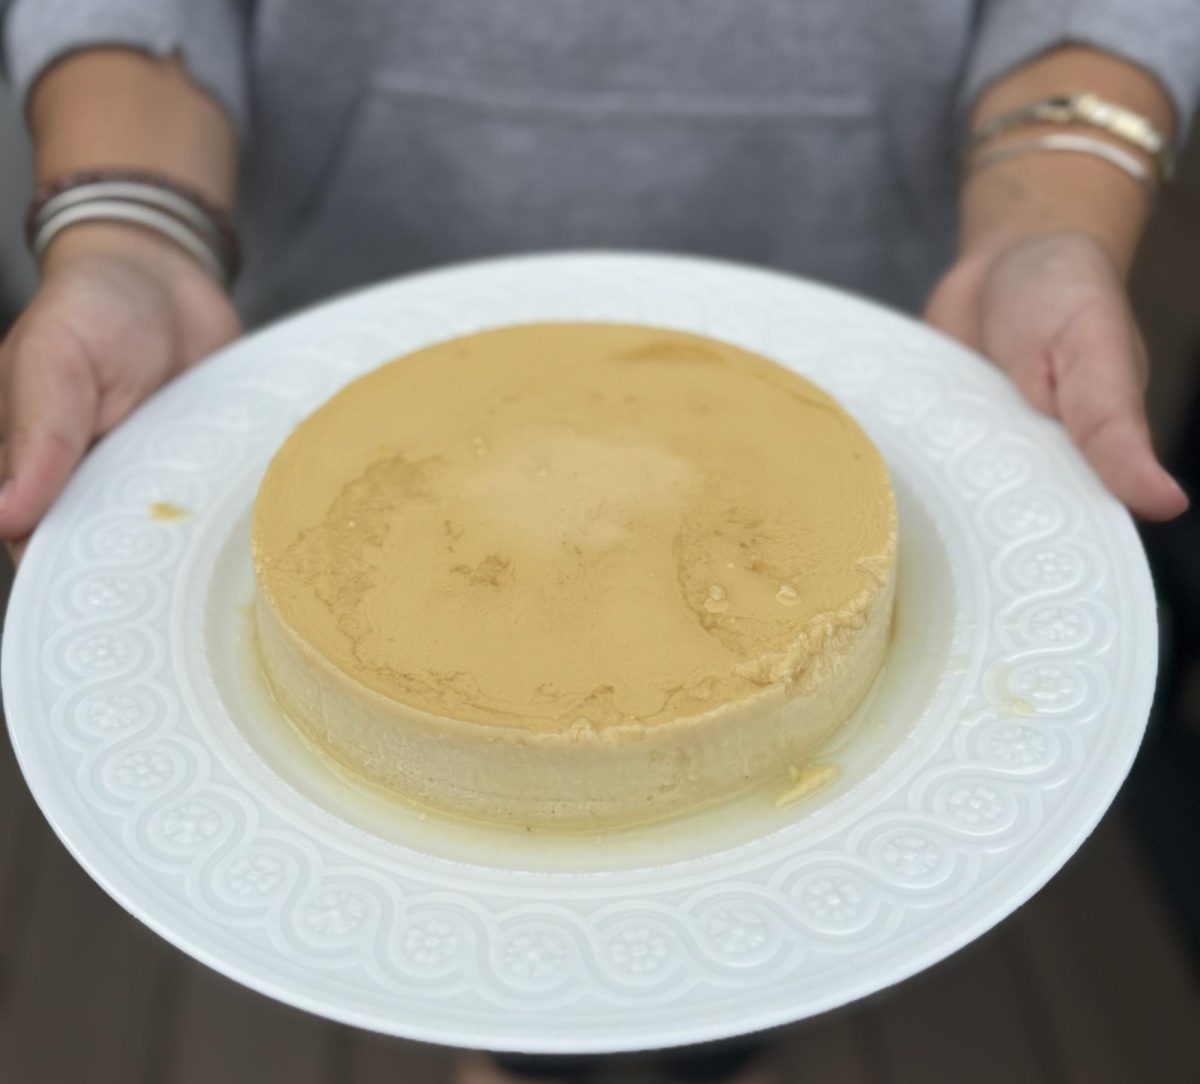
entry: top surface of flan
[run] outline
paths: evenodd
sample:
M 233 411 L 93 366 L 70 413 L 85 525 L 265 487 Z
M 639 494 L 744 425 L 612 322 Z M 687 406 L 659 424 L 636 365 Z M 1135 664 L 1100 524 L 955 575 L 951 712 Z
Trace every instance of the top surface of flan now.
M 297 427 L 270 464 L 255 502 L 252 542 L 259 594 L 293 633 L 347 677 L 404 704 L 443 716 L 538 730 L 658 723 L 703 713 L 781 682 L 818 680 L 821 652 L 865 621 L 867 608 L 888 581 L 895 552 L 895 507 L 884 462 L 864 433 L 829 396 L 801 377 L 759 356 L 708 338 L 648 327 L 567 323 L 514 326 L 451 340 L 400 358 L 350 384 Z

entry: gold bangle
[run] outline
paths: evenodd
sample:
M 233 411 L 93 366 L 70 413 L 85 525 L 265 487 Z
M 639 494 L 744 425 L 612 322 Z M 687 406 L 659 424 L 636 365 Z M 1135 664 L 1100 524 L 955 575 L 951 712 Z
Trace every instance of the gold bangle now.
M 963 155 L 968 156 L 983 144 L 1015 128 L 1031 124 L 1082 124 L 1102 130 L 1148 154 L 1155 160 L 1160 179 L 1168 182 L 1174 175 L 1174 156 L 1169 141 L 1147 118 L 1136 112 L 1106 100 L 1091 92 L 1078 92 L 1048 97 L 993 118 L 985 123 L 970 136 Z

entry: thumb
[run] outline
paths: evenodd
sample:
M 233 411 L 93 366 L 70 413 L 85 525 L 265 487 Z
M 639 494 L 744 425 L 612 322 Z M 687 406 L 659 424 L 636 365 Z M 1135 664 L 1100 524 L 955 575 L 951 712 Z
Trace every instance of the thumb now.
M 0 538 L 13 541 L 28 535 L 56 497 L 87 448 L 95 432 L 98 396 L 90 370 L 69 333 L 40 331 L 26 334 L 6 345 L 8 382 L 5 404 L 6 449 L 3 481 L 0 485 Z
M 1139 517 L 1154 521 L 1168 520 L 1184 512 L 1189 504 L 1186 494 L 1160 463 L 1153 448 L 1145 412 L 1141 374 L 1144 370 L 1145 349 L 1127 306 L 1097 301 L 1080 309 L 1050 346 L 1050 364 L 1053 377 L 1057 410 L 1071 436 L 1110 490 Z

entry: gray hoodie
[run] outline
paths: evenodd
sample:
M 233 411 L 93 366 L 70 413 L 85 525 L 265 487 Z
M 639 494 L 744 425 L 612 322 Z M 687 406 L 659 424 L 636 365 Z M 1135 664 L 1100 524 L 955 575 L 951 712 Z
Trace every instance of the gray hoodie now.
M 524 250 L 601 246 L 696 251 L 790 269 L 909 308 L 918 306 L 952 253 L 957 153 L 965 109 L 988 82 L 1038 53 L 1069 40 L 1095 45 L 1143 65 L 1162 81 L 1186 125 L 1200 86 L 1200 0 L 312 0 L 0 0 L 9 78 L 20 96 L 59 55 L 93 44 L 126 44 L 161 55 L 179 50 L 194 78 L 214 93 L 235 120 L 244 149 L 241 217 L 249 254 L 238 298 L 251 319 L 260 319 L 349 286 L 446 261 Z

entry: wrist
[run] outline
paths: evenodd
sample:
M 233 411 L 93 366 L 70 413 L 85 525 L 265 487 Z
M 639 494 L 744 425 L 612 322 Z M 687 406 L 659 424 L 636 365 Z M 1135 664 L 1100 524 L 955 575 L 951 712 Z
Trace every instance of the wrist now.
M 116 260 L 145 269 L 168 287 L 201 279 L 218 289 L 218 285 L 196 261 L 173 242 L 152 230 L 137 225 L 104 221 L 80 222 L 65 229 L 49 243 L 42 260 L 43 275 L 48 278 L 58 274 L 65 268 L 96 259 Z
M 968 175 L 963 184 L 960 207 L 960 247 L 962 256 L 999 250 L 1025 237 L 1067 232 L 1087 236 L 1103 248 L 1123 276 L 1129 270 L 1148 212 L 1146 193 L 1133 177 L 1099 155 L 1041 150 L 993 162 Z M 1156 129 L 1170 137 L 1174 127 L 1173 106 L 1158 81 L 1137 66 L 1103 51 L 1080 45 L 1068 45 L 1044 53 L 993 84 L 980 97 L 973 108 L 969 126 L 974 132 L 998 117 L 1049 96 L 1086 90 L 1146 118 Z M 1155 160 L 1106 132 L 1078 125 L 1050 126 L 1050 130 L 1083 133 L 1109 143 L 1153 169 Z M 1028 127 L 990 139 L 985 146 L 993 151 L 1031 138 Z
M 1164 88 L 1158 80 L 1140 67 L 1105 51 L 1081 45 L 1067 45 L 1050 51 L 1028 62 L 994 83 L 980 97 L 971 110 L 970 127 L 975 129 L 1000 114 L 1026 105 L 1040 98 L 1083 90 L 1091 91 L 1135 111 L 1144 116 L 1169 137 L 1173 136 L 1175 125 L 1174 109 Z
M 188 254 L 155 231 L 124 223 L 101 221 L 78 222 L 58 234 L 46 249 L 42 265 L 44 288 L 52 293 L 64 291 L 77 298 L 80 287 L 106 299 L 106 304 L 129 306 L 129 312 L 147 315 L 152 322 L 166 314 L 169 323 L 153 325 L 170 329 L 176 348 L 174 371 L 195 362 L 236 337 L 241 331 L 240 319 L 226 290 Z
M 1137 183 L 1105 161 L 1087 156 L 1046 153 L 1026 155 L 995 164 L 965 178 L 960 197 L 960 257 L 967 258 L 998 252 L 1022 240 L 1054 234 L 1069 233 L 1087 236 L 1104 250 L 1123 277 L 1129 271 L 1148 212 L 1146 196 Z

